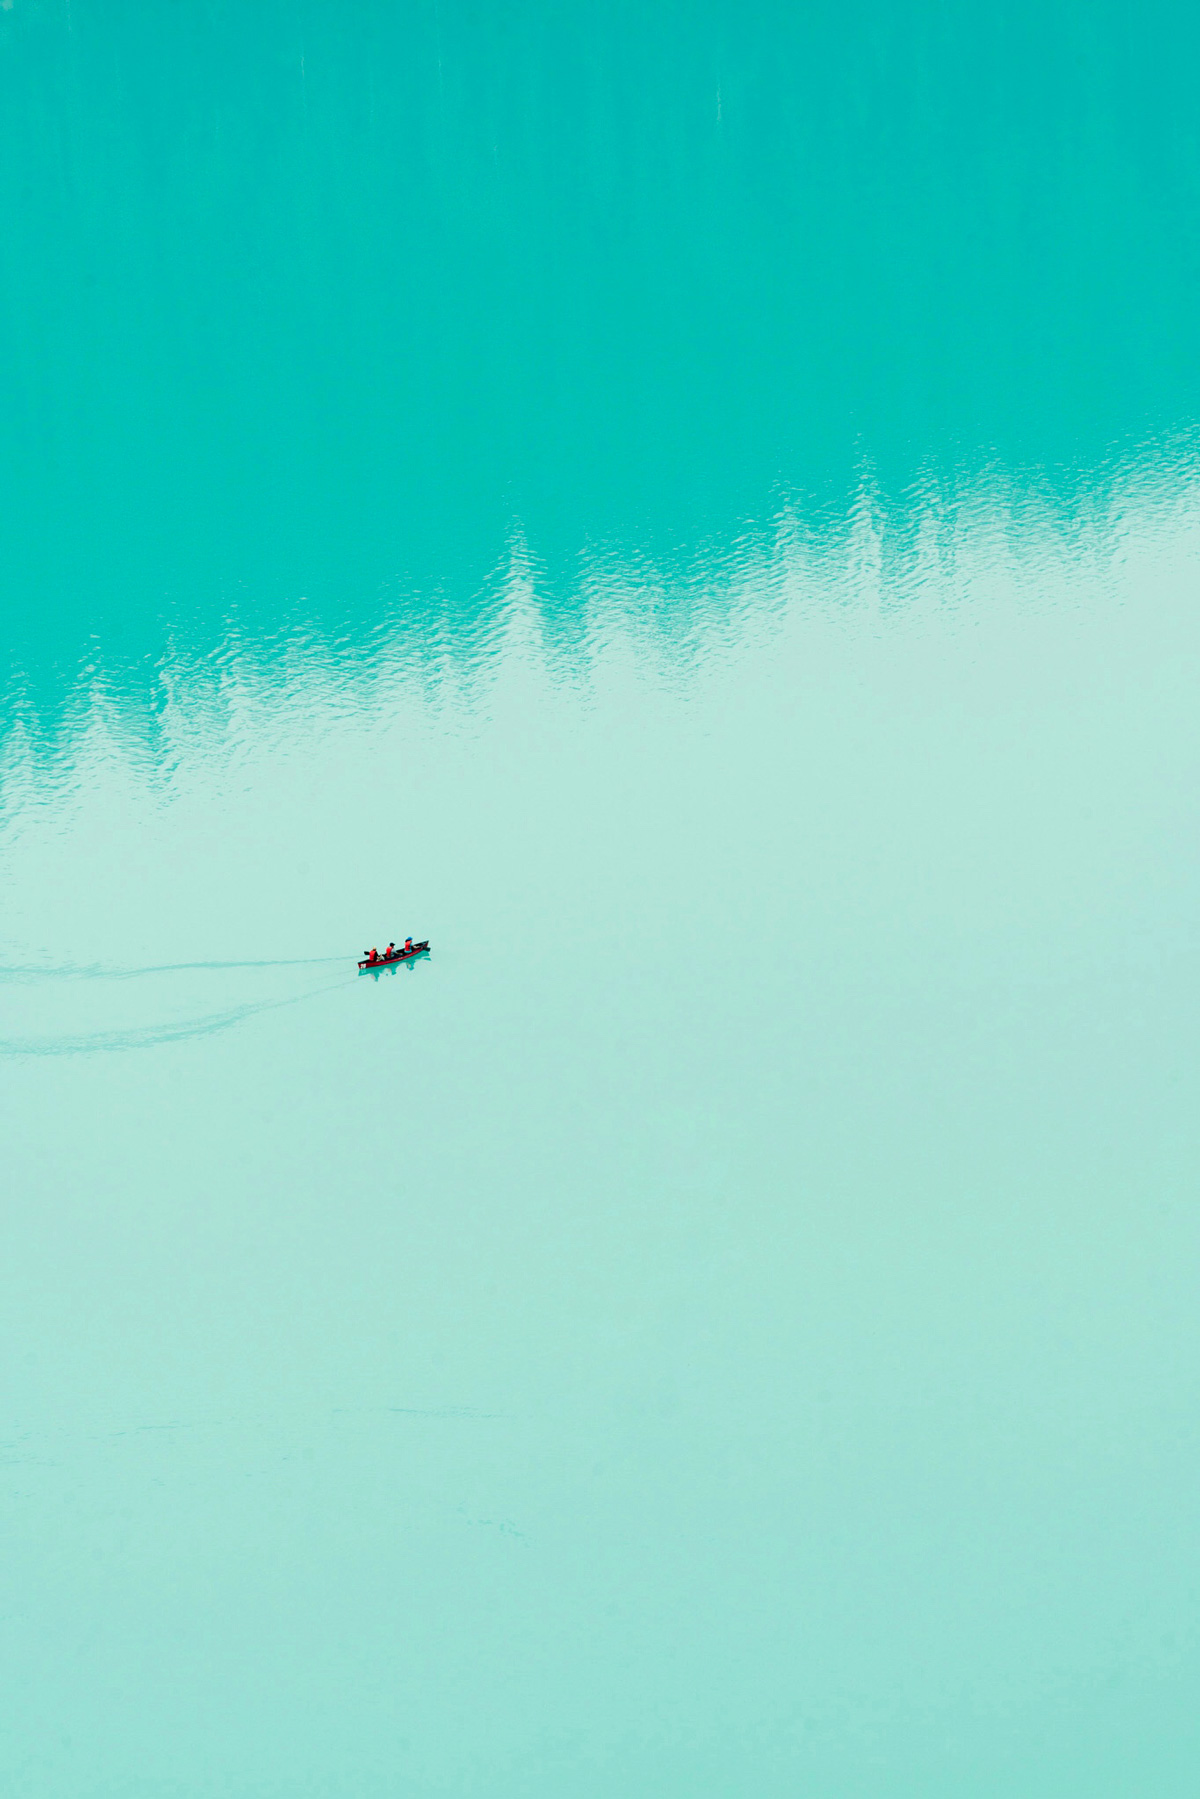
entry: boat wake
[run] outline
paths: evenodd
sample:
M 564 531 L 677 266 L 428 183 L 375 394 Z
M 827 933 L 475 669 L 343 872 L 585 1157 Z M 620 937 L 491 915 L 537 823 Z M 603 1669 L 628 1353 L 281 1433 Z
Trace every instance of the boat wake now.
M 218 1012 L 169 1022 L 107 1030 L 58 1034 L 53 1036 L 0 1038 L 0 1058 L 54 1056 L 117 1052 L 150 1048 L 207 1036 L 230 1028 L 256 1015 L 299 1004 L 331 992 L 346 983 L 339 980 L 301 994 L 246 1003 Z
M 200 961 L 127 967 L 65 964 L 0 965 L 0 980 L 128 980 L 159 974 L 202 971 L 227 971 L 326 966 L 346 961 L 346 955 L 315 958 L 268 959 L 236 961 Z

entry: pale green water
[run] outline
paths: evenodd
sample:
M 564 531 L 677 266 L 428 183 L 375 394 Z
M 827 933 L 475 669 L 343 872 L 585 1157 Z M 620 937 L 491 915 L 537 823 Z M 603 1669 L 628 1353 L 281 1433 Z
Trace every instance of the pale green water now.
M 0 1785 L 24 1799 L 693 1795 L 1191 1797 L 1199 1774 L 1197 1200 L 1199 366 L 1195 19 L 1181 8 L 1013 10 L 995 22 L 941 8 L 315 6 L 14 4 L 0 12 L 0 579 L 0 1217 Z M 360 947 L 411 932 L 434 941 L 427 963 L 359 980 Z

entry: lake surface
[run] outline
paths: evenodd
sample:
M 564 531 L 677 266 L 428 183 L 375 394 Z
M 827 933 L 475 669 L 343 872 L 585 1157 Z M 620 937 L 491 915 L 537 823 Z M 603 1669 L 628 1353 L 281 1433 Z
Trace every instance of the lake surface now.
M 1200 905 L 1200 124 L 1192 84 L 1200 21 L 1182 6 L 1012 5 L 997 19 L 926 3 L 510 6 L 4 0 L 0 42 L 0 1778 L 19 1799 L 560 1799 L 1192 1797 L 1200 1771 L 1198 1136 Z M 430 937 L 427 960 L 360 978 L 364 945 Z

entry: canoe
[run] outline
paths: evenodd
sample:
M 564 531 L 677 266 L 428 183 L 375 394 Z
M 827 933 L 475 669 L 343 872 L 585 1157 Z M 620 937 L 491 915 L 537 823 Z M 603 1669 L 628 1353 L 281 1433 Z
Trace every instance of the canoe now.
M 363 959 L 358 961 L 358 970 L 367 971 L 393 965 L 399 962 L 411 960 L 418 955 L 429 950 L 429 940 L 418 943 L 414 943 L 410 949 L 401 949 L 390 955 L 383 955 L 374 961 Z

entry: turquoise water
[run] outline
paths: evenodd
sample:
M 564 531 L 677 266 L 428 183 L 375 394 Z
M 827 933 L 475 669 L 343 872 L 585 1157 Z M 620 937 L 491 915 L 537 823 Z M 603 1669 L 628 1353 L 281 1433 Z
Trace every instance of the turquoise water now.
M 313 4 L 10 2 L 0 12 L 0 1776 L 27 1799 L 692 1795 L 1191 1797 L 1199 1774 L 1197 1130 L 1200 140 L 1191 79 L 1198 25 L 1184 8 L 881 6 Z M 427 962 L 360 979 L 357 955 L 409 931 L 434 943 Z

